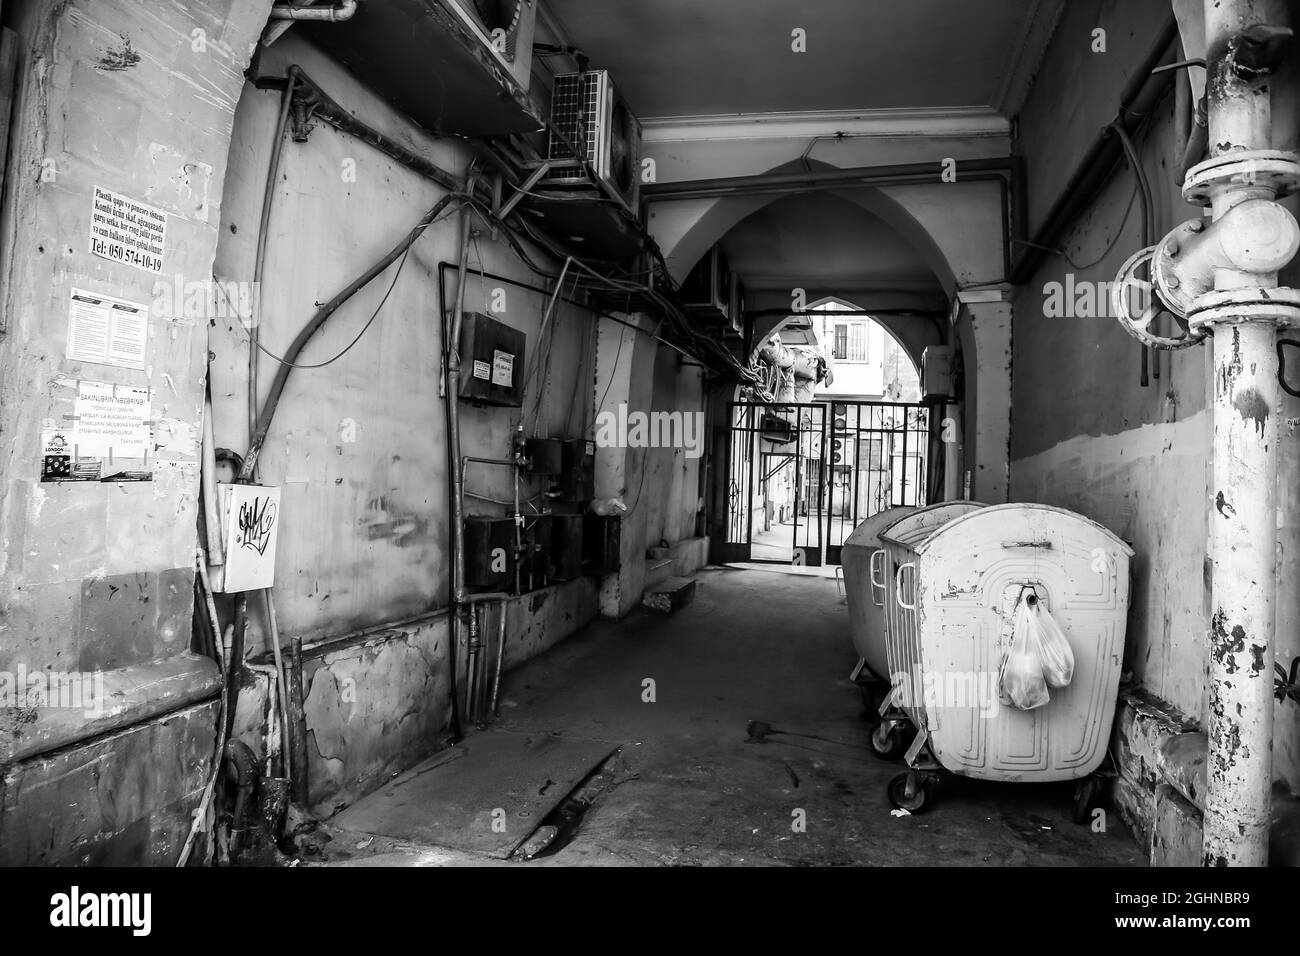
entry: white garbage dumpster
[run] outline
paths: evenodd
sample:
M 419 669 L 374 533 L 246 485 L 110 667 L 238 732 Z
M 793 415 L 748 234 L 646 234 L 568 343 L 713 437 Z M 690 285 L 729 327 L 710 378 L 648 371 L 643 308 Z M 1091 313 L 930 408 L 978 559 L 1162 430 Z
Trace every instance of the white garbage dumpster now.
M 896 805 L 916 812 L 926 804 L 940 769 L 984 780 L 1042 782 L 1089 778 L 1076 795 L 1076 817 L 1095 803 L 1101 783 L 1094 775 L 1106 754 L 1122 662 L 1129 594 L 1129 545 L 1088 518 L 1059 508 L 1035 504 L 978 505 L 962 501 L 919 509 L 880 532 L 885 571 L 892 585 L 886 615 L 888 663 L 893 683 L 892 703 L 901 707 L 918 732 L 905 757 L 911 770 L 890 781 L 890 798 Z M 1052 689 L 1047 704 L 1025 711 L 1009 704 L 1000 682 L 1002 667 L 1011 647 L 1020 603 L 1037 604 L 1060 626 L 1076 664 L 1068 686 Z

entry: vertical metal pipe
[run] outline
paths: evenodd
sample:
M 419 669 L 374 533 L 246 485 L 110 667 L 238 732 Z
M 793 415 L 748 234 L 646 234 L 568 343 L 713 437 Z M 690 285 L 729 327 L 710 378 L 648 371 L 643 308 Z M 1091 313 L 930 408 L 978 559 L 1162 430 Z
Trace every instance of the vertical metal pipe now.
M 1212 526 L 1213 608 L 1209 670 L 1209 760 L 1203 846 L 1206 865 L 1266 865 L 1271 777 L 1273 634 L 1275 609 L 1276 445 L 1277 366 L 1272 325 L 1257 322 L 1216 328 L 1213 338 L 1214 361 Z
M 460 462 L 459 405 L 459 373 L 460 369 L 459 338 L 464 306 L 472 215 L 472 210 L 468 200 L 462 207 L 461 213 L 458 279 L 454 311 L 451 321 L 443 324 L 448 336 L 443 344 L 446 355 L 446 397 L 448 460 L 448 473 L 450 481 L 452 557 L 449 627 L 449 661 L 452 678 L 451 699 L 452 738 L 457 741 L 461 737 L 460 715 L 455 682 L 456 668 L 455 657 L 460 628 L 459 616 L 468 596 L 465 584 L 464 504 L 463 485 Z M 466 178 L 466 197 L 472 197 L 477 179 L 472 164 Z
M 1273 636 L 1276 595 L 1275 566 L 1278 385 L 1274 322 L 1243 318 L 1213 325 L 1212 480 L 1209 507 L 1213 572 L 1209 664 L 1208 771 L 1203 840 L 1203 863 L 1208 866 L 1261 866 L 1267 864 L 1271 777 Z M 1237 76 L 1227 58 L 1229 40 L 1251 26 L 1265 22 L 1265 4 L 1254 0 L 1205 0 L 1209 136 L 1213 156 L 1239 149 L 1267 149 L 1270 145 L 1269 88 L 1260 89 Z M 1259 189 L 1228 183 L 1212 199 L 1212 215 L 1216 221 L 1241 200 L 1259 195 Z M 1216 292 L 1261 285 L 1260 277 L 1216 269 Z

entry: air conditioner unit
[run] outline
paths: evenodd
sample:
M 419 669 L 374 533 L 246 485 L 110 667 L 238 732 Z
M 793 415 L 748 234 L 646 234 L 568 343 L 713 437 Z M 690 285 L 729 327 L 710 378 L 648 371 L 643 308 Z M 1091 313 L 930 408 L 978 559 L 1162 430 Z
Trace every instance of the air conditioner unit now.
M 745 335 L 746 291 L 743 283 L 736 279 L 732 284 L 732 293 L 728 317 L 730 323 L 726 333 L 743 339 Z
M 639 157 L 641 134 L 640 123 L 614 87 L 606 70 L 555 75 L 552 92 L 551 128 L 547 157 L 554 165 L 544 180 L 550 186 L 596 186 L 556 131 L 565 137 L 583 156 L 600 180 L 617 194 L 630 212 L 636 213 L 639 194 Z
M 719 247 L 715 246 L 697 264 L 681 285 L 680 293 L 686 308 L 711 320 L 719 320 L 725 324 L 730 324 L 732 315 L 733 279 L 724 254 Z
M 478 38 L 525 92 L 529 91 L 533 58 L 532 48 L 535 32 L 538 0 L 439 0 L 473 34 Z

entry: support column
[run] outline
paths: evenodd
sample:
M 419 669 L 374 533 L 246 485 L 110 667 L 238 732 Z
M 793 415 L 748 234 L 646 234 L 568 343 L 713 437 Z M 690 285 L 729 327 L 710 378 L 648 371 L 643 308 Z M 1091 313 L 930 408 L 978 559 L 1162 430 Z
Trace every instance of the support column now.
M 966 382 L 966 421 L 967 437 L 965 467 L 972 471 L 971 499 L 990 504 L 1007 502 L 1009 493 L 1009 478 L 1011 410 L 1011 359 L 1012 305 L 1007 302 L 972 302 L 962 306 L 971 323 L 975 346 L 975 380 Z
M 1225 256 L 1213 270 L 1213 291 L 1197 299 L 1191 325 L 1212 333 L 1214 366 L 1212 477 L 1210 512 L 1213 574 L 1209 658 L 1208 772 L 1202 858 L 1206 866 L 1266 866 L 1271 798 L 1277 494 L 1278 389 L 1275 344 L 1278 325 L 1294 322 L 1293 290 L 1277 289 L 1277 270 L 1295 254 L 1295 221 L 1270 202 L 1296 178 L 1295 157 L 1271 152 L 1271 77 L 1279 37 L 1266 18 L 1270 4 L 1256 0 L 1205 0 L 1210 158 L 1189 172 L 1187 187 L 1208 199 Z M 1219 222 L 1239 206 L 1230 222 Z

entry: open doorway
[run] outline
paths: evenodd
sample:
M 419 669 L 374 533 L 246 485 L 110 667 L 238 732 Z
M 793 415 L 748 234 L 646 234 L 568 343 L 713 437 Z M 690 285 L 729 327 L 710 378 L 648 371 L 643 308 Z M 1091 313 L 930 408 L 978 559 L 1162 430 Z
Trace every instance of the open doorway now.
M 849 302 L 828 297 L 789 317 L 756 350 L 756 359 L 767 372 L 766 388 L 759 394 L 739 395 L 729 408 L 727 515 L 724 541 L 719 542 L 722 560 L 818 566 L 839 564 L 843 542 L 862 520 L 889 507 L 925 504 L 929 464 L 929 410 L 920 403 L 919 373 L 914 363 L 887 329 Z

